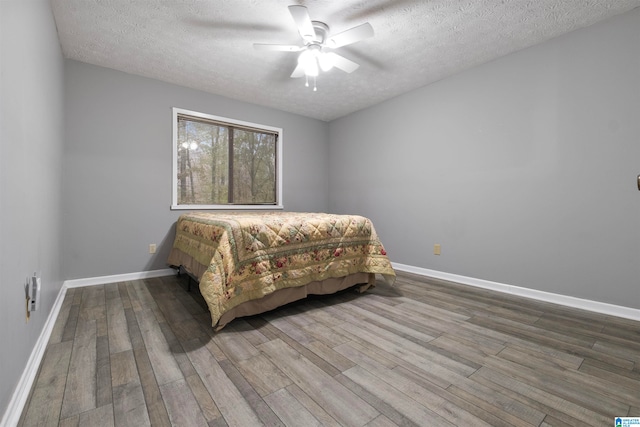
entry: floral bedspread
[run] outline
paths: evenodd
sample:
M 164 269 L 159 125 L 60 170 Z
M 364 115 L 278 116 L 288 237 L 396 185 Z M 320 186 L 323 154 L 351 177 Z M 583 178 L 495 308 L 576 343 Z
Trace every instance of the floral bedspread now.
M 181 252 L 195 259 L 198 263 L 208 267 L 200 279 L 200 290 L 209 307 L 214 326 L 223 313 L 245 301 L 261 298 L 279 289 L 305 285 L 310 282 L 339 277 L 361 272 L 381 274 L 392 284 L 396 275 L 370 220 L 362 216 L 283 212 L 271 213 L 218 213 L 196 212 L 181 215 L 176 226 L 176 235 L 169 264 L 176 265 L 171 259 L 174 253 Z

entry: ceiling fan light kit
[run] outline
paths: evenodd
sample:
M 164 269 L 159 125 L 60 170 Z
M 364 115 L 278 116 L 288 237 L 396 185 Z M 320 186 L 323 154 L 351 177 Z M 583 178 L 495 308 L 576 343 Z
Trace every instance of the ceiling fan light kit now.
M 255 43 L 254 48 L 260 50 L 291 52 L 300 52 L 296 66 L 290 77 L 295 78 L 305 76 L 305 86 L 309 87 L 309 77 L 313 78 L 314 85 L 313 90 L 317 91 L 316 80 L 321 70 L 326 72 L 334 68 L 338 68 L 345 72 L 350 73 L 356 70 L 360 65 L 330 50 L 352 44 L 374 35 L 373 29 L 368 22 L 334 35 L 330 35 L 329 25 L 319 21 L 311 21 L 306 6 L 293 5 L 288 8 L 293 19 L 304 42 L 304 46 L 290 45 L 266 44 Z

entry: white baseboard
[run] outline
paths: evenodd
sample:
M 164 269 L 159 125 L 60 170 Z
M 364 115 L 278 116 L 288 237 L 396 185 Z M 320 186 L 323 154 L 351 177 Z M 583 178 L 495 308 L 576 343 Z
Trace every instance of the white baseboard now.
M 0 426 L 5 427 L 16 426 L 18 423 L 25 404 L 36 376 L 47 346 L 48 341 L 63 303 L 66 292 L 65 286 L 63 285 L 46 320 L 42 331 L 32 351 L 25 368 L 2 419 L 0 422 Z
M 0 427 L 12 427 L 17 425 L 23 410 L 43 357 L 51 334 L 66 294 L 67 289 L 79 287 L 96 285 L 174 275 L 176 271 L 172 269 L 163 269 L 150 271 L 107 276 L 68 280 L 64 282 L 44 325 L 43 329 L 32 351 L 24 371 L 14 392 L 11 400 L 0 423 Z
M 176 270 L 168 268 L 170 269 L 164 269 L 141 272 L 123 274 L 80 279 L 66 280 L 63 285 L 67 288 L 71 288 L 89 286 L 113 283 L 127 281 L 137 280 L 174 275 L 176 274 Z
M 640 322 L 640 310 L 628 307 L 616 305 L 558 294 L 489 281 L 470 277 L 396 263 L 392 263 L 393 267 L 398 270 L 420 275 L 486 289 L 561 305 L 585 310 L 602 314 L 634 320 Z

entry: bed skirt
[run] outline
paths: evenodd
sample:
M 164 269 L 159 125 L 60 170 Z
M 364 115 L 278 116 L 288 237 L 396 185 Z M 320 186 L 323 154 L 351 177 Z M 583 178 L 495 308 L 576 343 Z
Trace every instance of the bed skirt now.
M 247 301 L 231 309 L 223 314 L 215 327 L 216 331 L 221 329 L 235 318 L 254 315 L 266 312 L 295 301 L 303 299 L 310 295 L 321 295 L 332 294 L 353 287 L 360 293 L 375 285 L 375 274 L 371 273 L 356 273 L 345 277 L 337 278 L 331 278 L 321 281 L 315 281 L 303 286 L 280 289 L 257 300 L 253 300 Z
M 303 286 L 280 289 L 259 299 L 246 301 L 224 313 L 214 327 L 216 331 L 221 329 L 227 324 L 236 318 L 240 317 L 256 315 L 305 298 L 309 295 L 323 295 L 332 294 L 353 287 L 360 293 L 364 292 L 375 285 L 376 278 L 374 273 L 355 273 L 344 277 L 330 278 L 320 281 L 313 281 Z M 207 268 L 188 255 L 174 248 L 171 253 L 170 258 L 174 268 L 182 268 L 197 282 Z

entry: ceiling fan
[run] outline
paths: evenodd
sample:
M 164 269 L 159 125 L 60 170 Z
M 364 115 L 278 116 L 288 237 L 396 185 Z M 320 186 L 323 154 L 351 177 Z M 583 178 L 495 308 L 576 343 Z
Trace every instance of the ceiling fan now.
M 315 80 L 320 70 L 328 71 L 334 67 L 348 73 L 355 71 L 360 65 L 342 56 L 330 51 L 357 42 L 375 35 L 372 26 L 368 23 L 362 24 L 334 35 L 330 33 L 329 26 L 323 22 L 311 20 L 306 7 L 301 5 L 290 5 L 288 9 L 304 42 L 303 46 L 295 45 L 265 44 L 255 43 L 254 48 L 259 50 L 293 52 L 300 52 L 297 65 L 291 74 L 292 78 L 306 77 L 306 86 L 310 86 L 307 78 L 312 77 L 314 81 L 314 91 L 317 90 Z

